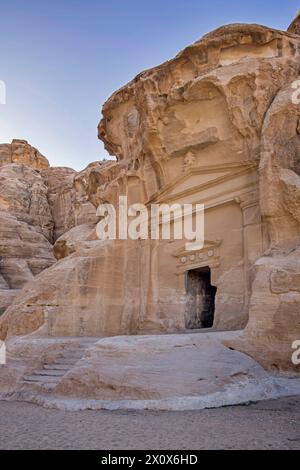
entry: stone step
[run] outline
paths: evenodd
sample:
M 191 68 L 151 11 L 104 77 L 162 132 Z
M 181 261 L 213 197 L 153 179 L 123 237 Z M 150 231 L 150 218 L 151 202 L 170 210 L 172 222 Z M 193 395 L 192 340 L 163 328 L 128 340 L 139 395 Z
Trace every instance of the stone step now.
M 51 362 L 43 364 L 43 369 L 36 370 L 30 375 L 23 376 L 23 384 L 29 385 L 30 383 L 44 387 L 47 389 L 54 388 L 61 379 L 83 356 L 86 350 L 94 343 L 99 340 L 94 338 L 86 338 L 81 340 L 79 344 L 75 346 L 71 346 L 70 349 L 66 349 L 65 353 L 58 359 L 51 363 Z
M 27 387 L 31 387 L 33 386 L 38 387 L 43 391 L 50 392 L 50 391 L 55 389 L 59 382 L 59 380 L 55 380 L 47 381 L 44 380 L 44 377 L 41 377 L 41 379 L 37 381 L 38 380 L 29 380 L 23 379 L 22 384 Z
M 65 370 L 61 370 L 43 369 L 41 370 L 35 370 L 33 373 L 33 375 L 44 376 L 60 376 L 60 377 L 66 374 L 66 372 Z
M 69 364 L 71 366 L 78 362 L 82 357 L 83 356 L 77 357 L 72 356 L 74 357 L 68 356 L 70 357 L 62 357 L 58 359 L 54 360 L 56 361 L 54 362 L 45 363 L 45 365 L 50 366 L 54 364 L 57 365 L 67 365 Z
M 83 337 L 80 341 L 79 345 L 90 345 L 96 343 L 101 338 L 85 338 Z
M 69 351 L 62 355 L 64 356 L 61 357 L 68 358 L 79 358 L 83 357 L 85 351 L 84 350 L 82 351 L 78 351 L 78 350 L 73 352 Z
M 43 366 L 44 370 L 62 370 L 66 371 L 70 370 L 70 369 L 73 364 L 74 363 L 68 364 L 53 363 L 51 364 L 46 364 Z
M 49 362 L 44 364 L 44 368 L 46 366 L 50 366 L 50 368 L 53 364 L 58 365 L 69 365 L 71 366 L 75 364 L 78 360 L 77 358 L 73 359 L 67 358 L 61 357 L 63 358 L 56 359 L 55 362 Z
M 60 380 L 61 376 L 52 376 L 34 375 L 29 375 L 24 377 L 23 382 L 28 383 L 32 382 L 41 384 L 45 384 L 50 382 L 54 382 L 56 383 Z

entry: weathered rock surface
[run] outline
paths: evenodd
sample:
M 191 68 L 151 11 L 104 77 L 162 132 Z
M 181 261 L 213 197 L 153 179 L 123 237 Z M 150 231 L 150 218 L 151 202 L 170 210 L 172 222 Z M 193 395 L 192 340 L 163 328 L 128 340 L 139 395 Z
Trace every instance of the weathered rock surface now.
M 288 31 L 295 34 L 300 35 L 300 13 L 299 11 L 297 15 L 291 24 L 288 29 Z
M 73 228 L 57 239 L 54 245 L 54 254 L 57 260 L 65 258 L 78 251 L 80 252 L 85 246 L 89 246 L 88 242 L 93 241 L 99 241 L 97 237 L 96 232 L 95 224 L 91 223 L 89 224 L 82 224 L 77 226 Z
M 79 173 L 69 168 L 57 167 L 45 169 L 41 174 L 48 188 L 48 198 L 54 225 L 54 230 L 53 239 L 54 241 L 69 230 L 78 225 L 91 222 L 96 224 L 97 220 L 94 207 L 89 201 L 84 186 L 84 176 L 88 172 L 88 168 Z
M 52 265 L 55 260 L 52 251 L 52 246 L 50 242 L 52 238 L 53 224 L 47 197 L 47 189 L 39 173 L 35 168 L 46 166 L 46 160 L 34 149 L 26 144 L 18 145 L 19 141 L 13 141 L 11 153 L 13 163 L 6 163 L 2 159 L 0 169 L 0 313 L 4 312 L 11 303 L 21 288 L 37 274 Z M 3 146 L 0 144 L 0 155 L 3 155 Z
M 37 170 L 41 170 L 49 167 L 49 163 L 47 159 L 35 148 L 30 145 L 26 140 L 15 139 L 9 144 L 0 144 L 0 165 L 5 165 L 11 163 L 16 163 L 25 165 L 33 168 Z
M 46 406 L 69 410 L 92 409 L 144 409 L 183 410 L 216 407 L 295 395 L 299 394 L 300 379 L 277 377 L 267 372 L 250 357 L 227 348 L 223 344 L 224 340 L 232 340 L 240 336 L 239 332 L 214 333 L 180 335 L 127 336 L 100 339 L 92 338 L 53 338 L 34 335 L 13 338 L 7 342 L 9 359 L 0 376 L 0 398 L 31 401 Z
M 47 196 L 47 188 L 41 176 L 37 171 L 30 167 L 22 164 L 9 164 L 0 167 L 0 206 L 1 210 L 15 216 L 20 221 L 27 223 L 28 225 L 37 227 L 47 240 L 51 241 L 53 232 L 53 223 Z
M 25 141 L 19 140 L 13 140 L 12 144 L 0 144 L 0 280 L 0 314 L 2 314 L 13 301 L 22 288 L 38 274 L 52 265 L 56 260 L 53 253 L 53 244 L 58 236 L 80 224 L 85 224 L 94 219 L 94 225 L 97 220 L 94 207 L 88 201 L 79 183 L 75 182 L 77 174 L 74 170 L 66 168 L 50 168 L 47 160 L 34 148 Z M 83 179 L 83 175 L 79 174 L 78 179 Z
M 56 390 L 57 394 L 62 395 L 101 399 L 163 399 L 178 396 L 197 396 L 210 394 L 222 389 L 226 386 L 247 378 L 262 378 L 266 376 L 264 370 L 254 361 L 245 355 L 229 350 L 222 345 L 222 338 L 236 335 L 219 333 L 211 334 L 128 337 L 127 336 L 101 340 L 88 350 L 86 354 L 64 378 L 59 383 Z M 212 358 L 216 359 L 214 367 Z
M 289 254 L 279 254 L 271 256 L 266 256 L 257 261 L 255 268 L 255 278 L 253 283 L 248 324 L 244 332 L 244 338 L 229 344 L 252 356 L 267 368 L 276 371 L 288 370 L 299 371 L 299 367 L 292 364 L 291 357 L 294 351 L 291 345 L 300 338 L 300 251 L 298 247 Z
M 200 315 L 209 313 L 215 330 L 236 330 L 245 328 L 243 337 L 229 339 L 235 347 L 250 354 L 268 369 L 300 371 L 291 361 L 291 343 L 299 338 L 300 301 L 298 292 L 300 227 L 299 201 L 300 197 L 299 126 L 300 106 L 295 98 L 299 76 L 300 37 L 292 32 L 283 32 L 261 26 L 236 24 L 217 29 L 183 51 L 172 60 L 143 73 L 112 95 L 103 108 L 103 118 L 99 125 L 99 135 L 109 152 L 117 158 L 117 162 L 95 163 L 77 175 L 70 169 L 45 169 L 41 172 L 52 216 L 54 249 L 58 262 L 28 282 L 0 320 L 0 338 L 34 333 L 51 336 L 110 336 L 128 334 L 185 331 L 204 327 Z M 119 195 L 128 196 L 128 203 L 159 204 L 205 203 L 205 239 L 203 248 L 190 252 L 182 240 L 99 240 L 95 237 L 96 207 L 101 203 L 110 203 L 117 207 Z M 102 393 L 99 377 L 91 374 L 87 379 L 88 392 Z M 69 395 L 78 382 L 81 373 L 64 388 Z M 189 282 L 191 274 L 200 283 L 197 288 Z
M 249 314 L 249 322 L 245 330 L 245 337 L 241 349 L 246 351 L 261 362 L 265 367 L 269 367 L 275 370 L 299 370 L 299 366 L 292 365 L 291 357 L 293 352 L 292 344 L 300 338 L 300 171 L 300 139 L 299 130 L 300 108 L 297 89 L 291 84 L 282 88 L 274 100 L 266 115 L 262 132 L 262 149 L 259 169 L 260 187 L 260 204 L 262 215 L 265 219 L 269 240 L 269 250 L 255 263 L 255 275 L 253 283 Z

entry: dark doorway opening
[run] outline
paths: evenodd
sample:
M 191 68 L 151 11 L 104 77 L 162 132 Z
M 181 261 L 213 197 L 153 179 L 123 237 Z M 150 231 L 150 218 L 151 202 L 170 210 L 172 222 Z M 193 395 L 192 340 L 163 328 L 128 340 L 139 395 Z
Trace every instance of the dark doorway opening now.
M 185 325 L 187 329 L 194 329 L 209 328 L 213 327 L 215 307 L 215 299 L 217 288 L 211 285 L 211 271 L 209 267 L 200 268 L 191 270 L 186 273 L 187 308 L 186 309 Z

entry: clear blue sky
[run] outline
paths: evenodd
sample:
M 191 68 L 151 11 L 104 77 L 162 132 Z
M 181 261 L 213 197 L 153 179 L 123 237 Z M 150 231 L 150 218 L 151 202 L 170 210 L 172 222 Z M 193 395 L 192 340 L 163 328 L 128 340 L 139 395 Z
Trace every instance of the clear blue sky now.
M 97 138 L 97 124 L 100 118 L 101 106 L 113 92 L 143 70 L 158 64 L 172 57 L 180 50 L 214 28 L 224 24 L 239 22 L 263 24 L 285 30 L 300 7 L 300 1 L 256 0 L 246 2 L 238 0 L 47 0 L 0 0 L 0 79 L 7 83 L 7 105 L 0 105 L 0 143 L 8 142 L 13 138 L 24 138 L 39 149 L 50 161 L 52 165 L 70 166 L 76 169 L 83 169 L 89 162 L 101 159 L 107 156 L 102 144 Z

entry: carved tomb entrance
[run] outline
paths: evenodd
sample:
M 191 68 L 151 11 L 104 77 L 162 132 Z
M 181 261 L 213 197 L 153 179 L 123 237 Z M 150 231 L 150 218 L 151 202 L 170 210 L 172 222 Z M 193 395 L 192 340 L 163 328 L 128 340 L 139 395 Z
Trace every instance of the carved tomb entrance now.
M 215 297 L 217 288 L 211 285 L 211 271 L 209 267 L 205 267 L 189 270 L 186 274 L 186 288 L 187 298 L 185 318 L 185 325 L 187 329 L 194 329 L 209 328 L 213 327 L 215 307 Z

